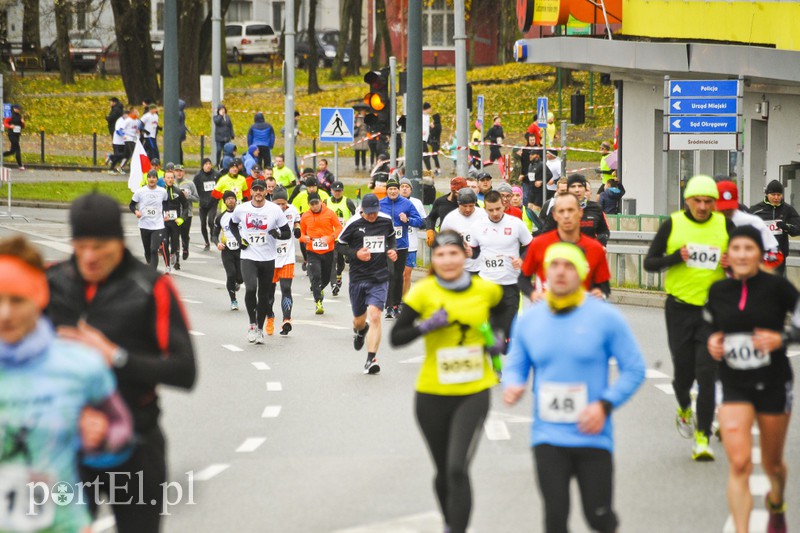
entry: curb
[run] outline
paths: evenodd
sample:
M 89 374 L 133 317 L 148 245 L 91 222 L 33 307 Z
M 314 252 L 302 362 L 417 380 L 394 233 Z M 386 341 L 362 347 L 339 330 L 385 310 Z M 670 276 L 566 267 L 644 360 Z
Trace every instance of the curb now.
M 617 288 L 612 287 L 611 294 L 608 301 L 615 304 L 663 309 L 666 299 L 666 293 L 658 291 L 637 290 Z

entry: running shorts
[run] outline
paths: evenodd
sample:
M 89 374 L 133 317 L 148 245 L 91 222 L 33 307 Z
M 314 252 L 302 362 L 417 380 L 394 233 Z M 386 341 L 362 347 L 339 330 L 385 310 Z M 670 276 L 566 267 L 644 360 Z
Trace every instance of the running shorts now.
M 352 311 L 355 318 L 364 315 L 370 305 L 374 306 L 382 310 L 385 306 L 388 295 L 389 282 L 379 282 L 362 281 L 358 282 L 351 282 L 349 285 L 349 292 Z
M 408 252 L 408 253 L 405 266 L 407 267 L 414 268 L 417 266 L 417 251 L 413 251 L 415 252 Z
M 275 269 L 272 282 L 277 283 L 281 279 L 293 279 L 294 275 L 294 269 L 295 263 L 291 263 Z
M 723 403 L 748 403 L 752 405 L 757 413 L 770 414 L 790 414 L 793 398 L 793 381 L 789 380 L 784 383 L 768 386 L 760 383 L 750 386 L 744 386 L 722 383 Z

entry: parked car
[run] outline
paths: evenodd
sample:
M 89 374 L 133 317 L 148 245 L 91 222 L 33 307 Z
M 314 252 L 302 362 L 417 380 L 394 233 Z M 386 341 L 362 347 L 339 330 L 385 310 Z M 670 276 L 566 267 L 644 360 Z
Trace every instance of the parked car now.
M 275 33 L 270 25 L 264 22 L 253 21 L 227 23 L 225 27 L 225 43 L 228 56 L 235 61 L 244 61 L 260 56 L 266 57 L 279 52 L 280 38 Z
M 103 53 L 103 57 L 105 65 L 105 72 L 111 74 L 120 74 L 119 50 L 117 41 L 115 40 L 106 47 Z M 153 50 L 156 70 L 160 71 L 163 51 L 163 39 L 152 39 L 151 43 Z
M 99 39 L 76 37 L 70 38 L 69 52 L 71 64 L 73 69 L 89 72 L 95 70 L 103 53 L 103 46 Z M 42 66 L 45 71 L 54 70 L 59 68 L 59 62 L 56 42 L 55 41 L 48 46 L 42 49 Z
M 339 30 L 327 29 L 315 31 L 317 46 L 318 67 L 331 67 L 335 58 L 340 34 Z M 311 49 L 307 31 L 302 31 L 297 34 L 295 48 L 296 63 L 299 68 L 304 68 L 310 55 Z M 346 64 L 349 60 L 349 56 L 345 54 L 344 61 Z

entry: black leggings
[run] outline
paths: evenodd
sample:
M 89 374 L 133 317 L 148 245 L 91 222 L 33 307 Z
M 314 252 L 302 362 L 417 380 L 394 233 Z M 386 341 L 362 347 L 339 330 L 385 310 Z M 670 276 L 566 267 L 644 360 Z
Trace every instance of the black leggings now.
M 20 138 L 21 135 L 19 133 L 9 132 L 8 136 L 10 143 L 10 147 L 8 151 L 3 152 L 3 158 L 7 157 L 10 155 L 15 155 L 17 165 L 21 167 L 22 165 L 21 155 Z
M 480 439 L 480 433 L 490 405 L 490 391 L 487 389 L 478 393 L 464 396 L 444 396 L 421 393 L 416 394 L 415 408 L 418 424 L 427 444 L 436 469 L 434 486 L 440 508 L 445 522 L 451 533 L 462 533 L 466 531 L 469 521 L 472 503 L 471 486 L 469 476 L 469 466 Z
M 241 259 L 241 270 L 246 288 L 245 297 L 245 304 L 251 324 L 257 324 L 259 329 L 263 328 L 266 319 L 270 301 L 274 299 L 275 286 L 272 282 L 275 261 L 257 261 L 246 259 Z
M 335 274 L 332 274 L 332 282 L 338 281 L 342 274 L 345 268 L 345 255 L 338 251 L 333 251 L 336 256 L 335 263 L 336 266 L 335 270 Z
M 161 247 L 164 241 L 164 229 L 152 230 L 144 229 L 140 228 L 140 234 L 144 250 L 145 262 L 150 265 L 155 269 L 157 269 L 159 253 L 161 253 Z
M 673 386 L 679 406 L 684 409 L 691 406 L 690 392 L 694 382 L 697 381 L 698 391 L 696 400 L 697 420 L 697 430 L 710 436 L 716 403 L 715 386 L 718 364 L 710 355 L 707 348 L 707 340 L 712 332 L 709 324 L 703 320 L 702 307 L 680 303 L 669 295 L 665 305 L 665 313 L 669 346 L 674 370 Z
M 182 244 L 182 249 L 185 251 L 189 251 L 190 233 L 192 222 L 193 217 L 188 217 L 184 219 L 184 223 L 179 227 L 179 231 L 180 237 Z
M 357 168 L 360 164 L 363 168 L 366 168 L 366 158 L 367 150 L 355 150 L 355 164 Z
M 495 331 L 503 330 L 506 340 L 510 335 L 510 331 L 511 325 L 518 312 L 520 301 L 520 292 L 518 286 L 516 285 L 504 285 L 500 287 L 503 289 L 502 303 L 503 301 L 503 313 L 494 315 L 490 318 L 491 327 Z
M 165 221 L 164 240 L 165 248 L 170 255 L 176 254 L 175 263 L 179 265 L 180 259 L 180 232 L 179 227 L 175 221 Z
M 334 252 L 320 254 L 308 252 L 308 271 L 311 282 L 313 295 L 315 301 L 319 301 L 323 300 L 323 291 L 331 280 L 331 275 L 334 259 Z
M 293 278 L 280 278 L 279 281 L 281 292 L 281 305 L 283 320 L 290 320 L 293 307 L 292 286 Z M 275 292 L 276 284 L 273 284 L 273 295 L 269 303 L 268 318 L 275 318 L 274 310 Z
M 613 498 L 613 458 L 609 451 L 597 448 L 577 447 L 561 447 L 544 444 L 533 447 L 538 483 L 545 510 L 545 533 L 567 533 L 570 504 L 570 483 L 573 476 L 577 478 L 585 517 L 592 531 L 603 533 L 612 533 L 618 528 L 618 519 L 612 508 Z
M 126 149 L 125 145 L 113 144 L 112 146 L 113 150 L 113 154 L 109 157 L 109 168 L 113 170 L 119 163 L 125 161 L 126 157 L 125 153 Z
M 215 205 L 208 207 L 199 207 L 199 216 L 201 227 L 201 231 L 205 244 L 209 246 L 209 233 L 213 228 L 214 222 L 217 212 L 217 206 Z
M 165 440 L 161 430 L 158 426 L 137 436 L 138 442 L 131 458 L 119 466 L 111 467 L 106 471 L 92 469 L 85 467 L 80 467 L 80 475 L 83 483 L 99 483 L 100 492 L 114 497 L 117 502 L 126 502 L 132 499 L 132 504 L 111 505 L 116 521 L 116 530 L 120 533 L 157 533 L 160 528 L 160 515 L 162 511 L 163 493 L 162 484 L 166 482 L 166 459 Z M 95 516 L 97 511 L 94 494 L 96 484 L 84 487 L 85 500 L 89 505 L 90 512 Z M 115 473 L 114 485 L 115 489 L 114 494 L 110 495 L 111 479 L 108 472 Z M 142 487 L 138 486 L 141 479 Z
M 257 159 L 258 164 L 264 169 L 265 168 L 272 167 L 271 152 L 269 147 L 258 145 L 259 155 Z
M 234 250 L 224 249 L 221 253 L 221 258 L 224 269 L 226 273 L 226 286 L 230 299 L 232 302 L 236 300 L 236 284 L 243 284 L 240 256 L 240 250 Z
M 402 300 L 403 280 L 405 265 L 408 254 L 408 249 L 397 249 L 397 260 L 393 263 L 387 258 L 389 262 L 390 275 L 388 296 L 386 305 L 387 309 L 395 306 L 399 306 Z

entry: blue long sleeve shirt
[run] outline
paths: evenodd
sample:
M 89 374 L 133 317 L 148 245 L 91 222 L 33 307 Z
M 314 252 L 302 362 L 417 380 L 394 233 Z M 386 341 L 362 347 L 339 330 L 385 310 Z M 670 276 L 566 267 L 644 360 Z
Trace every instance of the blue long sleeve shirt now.
M 595 435 L 581 433 L 576 422 L 555 422 L 542 419 L 542 411 L 548 411 L 552 417 L 552 408 L 563 408 L 563 396 L 553 395 L 552 391 L 564 388 L 567 383 L 573 389 L 585 386 L 587 405 L 605 399 L 617 408 L 626 402 L 640 386 L 645 377 L 645 364 L 637 341 L 621 313 L 611 305 L 588 296 L 583 304 L 571 311 L 563 314 L 553 314 L 546 302 L 539 302 L 519 316 L 512 327 L 509 353 L 503 375 L 503 386 L 524 386 L 533 369 L 534 419 L 531 432 L 532 446 L 543 444 L 565 447 L 590 447 L 613 451 L 613 426 L 610 414 L 601 432 Z M 617 362 L 619 375 L 612 384 L 609 380 L 609 359 L 613 356 Z
M 421 217 L 411 201 L 401 196 L 393 201 L 387 196 L 380 201 L 380 211 L 391 217 L 395 228 L 397 243 L 397 249 L 408 249 L 409 245 L 409 227 L 422 228 L 425 226 L 425 220 Z M 408 222 L 402 223 L 399 217 L 401 213 L 405 213 L 408 218 Z

